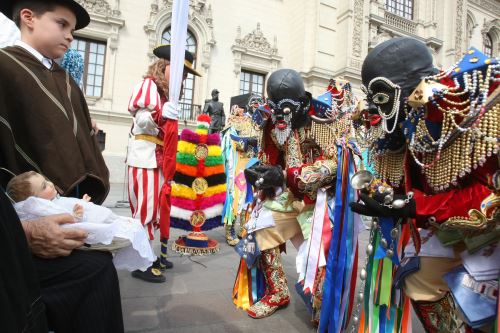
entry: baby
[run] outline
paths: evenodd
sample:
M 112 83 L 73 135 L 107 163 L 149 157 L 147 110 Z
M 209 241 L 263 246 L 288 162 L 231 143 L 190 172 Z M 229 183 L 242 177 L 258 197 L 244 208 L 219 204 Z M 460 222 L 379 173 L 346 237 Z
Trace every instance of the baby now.
M 7 193 L 12 200 L 16 202 L 14 206 L 21 220 L 26 221 L 33 220 L 41 217 L 58 214 L 71 214 L 79 224 L 77 228 L 82 229 L 88 232 L 88 236 L 85 241 L 87 247 L 81 249 L 113 251 L 115 266 L 120 269 L 127 269 L 132 271 L 138 269 L 145 271 L 156 258 L 152 250 L 146 233 L 139 221 L 129 218 L 116 215 L 108 208 L 91 203 L 89 196 L 85 194 L 82 199 L 59 196 L 54 184 L 38 173 L 31 171 L 13 177 L 7 185 Z M 75 224 L 66 224 L 62 227 L 75 228 Z

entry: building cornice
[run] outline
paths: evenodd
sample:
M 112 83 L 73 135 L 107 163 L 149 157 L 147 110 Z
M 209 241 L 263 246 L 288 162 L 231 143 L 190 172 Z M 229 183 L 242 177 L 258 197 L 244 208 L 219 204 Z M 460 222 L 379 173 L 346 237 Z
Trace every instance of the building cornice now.
M 479 10 L 483 10 L 489 13 L 493 16 L 497 18 L 500 17 L 500 1 L 490 0 L 468 0 L 468 4 L 475 5 Z

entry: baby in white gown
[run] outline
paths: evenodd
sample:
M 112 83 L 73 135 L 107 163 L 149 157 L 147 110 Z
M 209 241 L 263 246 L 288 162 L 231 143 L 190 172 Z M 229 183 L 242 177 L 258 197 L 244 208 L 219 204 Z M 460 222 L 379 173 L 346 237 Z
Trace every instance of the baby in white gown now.
M 138 269 L 145 271 L 156 259 L 150 244 L 147 234 L 139 221 L 131 218 L 116 215 L 108 208 L 91 203 L 89 195 L 84 195 L 83 199 L 64 197 L 59 196 L 52 182 L 45 179 L 42 175 L 31 171 L 12 178 L 7 187 L 7 194 L 16 202 L 14 206 L 21 220 L 28 221 L 55 214 L 69 214 L 74 216 L 77 224 L 65 224 L 61 227 L 82 229 L 88 232 L 88 236 L 85 241 L 86 246 L 81 249 L 112 251 L 114 255 L 114 263 L 117 269 L 126 269 L 132 271 Z

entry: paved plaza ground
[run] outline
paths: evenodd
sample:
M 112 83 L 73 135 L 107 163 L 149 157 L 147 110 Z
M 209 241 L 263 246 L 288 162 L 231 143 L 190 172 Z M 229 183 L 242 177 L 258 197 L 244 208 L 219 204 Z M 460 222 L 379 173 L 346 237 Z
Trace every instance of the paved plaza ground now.
M 162 284 L 147 283 L 131 277 L 128 271 L 118 271 L 121 291 L 125 328 L 126 332 L 169 333 L 241 333 L 250 332 L 279 333 L 314 332 L 316 331 L 309 321 L 310 316 L 302 300 L 295 291 L 294 286 L 297 276 L 295 268 L 295 250 L 291 244 L 287 245 L 287 254 L 283 255 L 284 266 L 291 292 L 291 303 L 287 308 L 280 310 L 268 318 L 257 320 L 248 317 L 246 313 L 233 305 L 231 294 L 239 259 L 235 251 L 225 243 L 223 227 L 206 233 L 220 243 L 220 252 L 214 255 L 190 257 L 170 252 L 170 259 L 174 264 L 174 268 L 166 272 L 167 282 Z M 126 196 L 122 184 L 113 184 L 108 198 L 104 204 L 120 215 L 130 216 L 130 209 L 117 207 Z M 364 231 L 360 236 L 361 250 L 366 247 L 368 232 Z M 186 232 L 172 228 L 170 238 L 175 239 Z M 414 333 L 423 332 L 414 317 Z M 155 253 L 159 253 L 159 243 L 155 242 Z M 365 260 L 361 257 L 360 262 Z

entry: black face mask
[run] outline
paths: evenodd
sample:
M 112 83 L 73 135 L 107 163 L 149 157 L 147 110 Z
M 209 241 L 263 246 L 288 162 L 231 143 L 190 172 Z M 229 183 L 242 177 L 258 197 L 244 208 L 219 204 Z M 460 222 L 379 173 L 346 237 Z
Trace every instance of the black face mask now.
M 296 129 L 304 126 L 307 121 L 307 115 L 309 107 L 309 97 L 305 91 L 302 78 L 299 73 L 291 69 L 280 69 L 271 74 L 267 82 L 268 104 L 272 110 L 272 121 L 278 130 L 283 130 Z
M 415 39 L 406 37 L 400 37 L 386 41 L 376 46 L 367 56 L 363 64 L 361 73 L 363 85 L 363 89 L 367 95 L 368 109 L 370 114 L 378 114 L 382 119 L 382 125 L 389 140 L 393 137 L 399 143 L 405 141 L 400 139 L 401 134 L 397 125 L 405 119 L 404 111 L 404 101 L 416 87 L 423 78 L 436 73 L 432 63 L 432 56 L 427 46 L 423 43 Z
M 401 88 L 385 77 L 378 77 L 373 79 L 368 83 L 368 87 L 365 91 L 367 95 L 367 99 L 369 107 L 369 114 L 378 114 L 382 119 L 382 125 L 385 132 L 390 133 L 394 132 L 397 123 L 403 120 L 404 116 L 402 112 L 401 99 Z
M 284 99 L 276 103 L 272 100 L 268 100 L 268 104 L 272 110 L 272 122 L 280 129 L 284 129 L 284 127 L 289 126 L 293 128 L 298 128 L 293 126 L 299 124 L 298 120 L 304 116 L 304 112 L 301 101 L 296 101 L 289 99 Z

